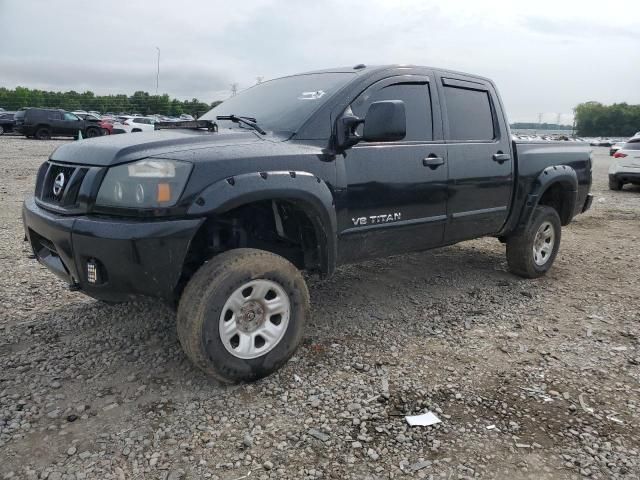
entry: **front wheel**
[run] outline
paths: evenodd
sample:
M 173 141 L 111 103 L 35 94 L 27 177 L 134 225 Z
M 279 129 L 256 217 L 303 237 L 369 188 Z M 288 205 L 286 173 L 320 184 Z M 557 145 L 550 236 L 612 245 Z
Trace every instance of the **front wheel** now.
M 280 368 L 293 354 L 301 341 L 305 324 L 310 310 L 309 296 L 305 281 L 298 269 L 283 257 L 261 250 L 249 249 L 236 249 L 218 255 L 201 267 L 186 286 L 178 307 L 177 324 L 178 337 L 185 352 L 193 363 L 209 375 L 225 383 L 235 383 L 255 380 L 268 375 Z
M 536 278 L 544 275 L 551 267 L 559 249 L 561 237 L 561 223 L 558 213 L 554 208 L 546 206 L 537 206 L 529 224 L 523 232 L 508 238 L 506 250 L 509 269 L 514 274 L 527 278 Z

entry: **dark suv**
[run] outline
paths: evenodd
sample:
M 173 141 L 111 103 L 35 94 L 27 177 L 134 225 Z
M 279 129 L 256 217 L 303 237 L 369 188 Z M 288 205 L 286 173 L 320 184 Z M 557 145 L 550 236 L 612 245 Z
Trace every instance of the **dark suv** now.
M 98 121 L 90 118 L 82 119 L 76 115 L 60 109 L 27 108 L 16 112 L 14 129 L 18 132 L 30 138 L 34 137 L 43 140 L 49 139 L 53 136 L 66 136 L 77 137 L 79 132 L 85 137 L 96 137 L 103 134 Z
M 5 133 L 12 132 L 14 128 L 15 122 L 14 116 L 14 112 L 10 112 L 0 111 L 0 135 L 3 135 Z

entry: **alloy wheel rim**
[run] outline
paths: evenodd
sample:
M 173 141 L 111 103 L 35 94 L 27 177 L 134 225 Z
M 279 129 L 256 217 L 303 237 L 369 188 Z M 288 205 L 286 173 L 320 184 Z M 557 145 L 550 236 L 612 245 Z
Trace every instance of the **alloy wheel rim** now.
M 545 265 L 548 261 L 552 254 L 555 242 L 555 231 L 553 226 L 550 222 L 545 221 L 539 227 L 534 238 L 533 247 L 533 254 L 534 262 L 539 266 Z
M 289 323 L 291 306 L 289 296 L 279 284 L 269 280 L 261 279 L 247 282 L 233 292 L 225 303 L 219 318 L 219 333 L 223 344 L 228 352 L 237 358 L 246 359 L 253 359 L 264 355 L 277 346 L 284 336 Z

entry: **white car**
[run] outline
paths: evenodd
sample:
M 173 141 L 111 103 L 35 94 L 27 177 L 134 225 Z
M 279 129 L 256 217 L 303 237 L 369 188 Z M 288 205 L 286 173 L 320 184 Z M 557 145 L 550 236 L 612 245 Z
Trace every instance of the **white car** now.
M 126 117 L 120 117 L 118 122 L 113 125 L 113 133 L 133 133 L 147 131 L 154 131 L 155 129 L 154 124 L 158 122 L 155 118 L 149 117 L 137 117 L 130 116 Z
M 621 149 L 614 154 L 616 161 L 610 166 L 609 173 L 609 188 L 612 190 L 621 190 L 625 183 L 630 183 L 640 185 L 640 136 L 635 136 L 627 141 Z

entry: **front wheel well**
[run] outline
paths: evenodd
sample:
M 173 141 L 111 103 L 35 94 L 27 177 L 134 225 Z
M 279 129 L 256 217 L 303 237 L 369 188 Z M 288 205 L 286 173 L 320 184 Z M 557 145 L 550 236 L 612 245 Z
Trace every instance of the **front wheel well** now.
M 178 286 L 178 294 L 182 290 L 190 278 L 206 261 L 223 252 L 239 248 L 251 248 L 268 251 L 284 257 L 301 270 L 323 272 L 321 240 L 309 206 L 294 200 L 269 199 L 246 204 L 223 213 L 211 216 L 204 222 L 192 240 L 186 257 L 180 282 Z

